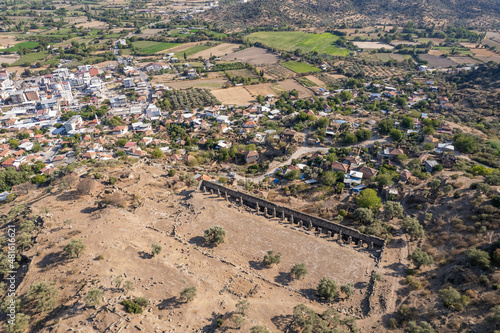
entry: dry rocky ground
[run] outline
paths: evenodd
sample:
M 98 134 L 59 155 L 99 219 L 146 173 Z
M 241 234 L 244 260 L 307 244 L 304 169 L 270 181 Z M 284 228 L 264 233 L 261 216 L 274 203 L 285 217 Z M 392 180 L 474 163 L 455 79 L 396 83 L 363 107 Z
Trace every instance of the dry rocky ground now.
M 25 277 L 18 289 L 20 295 L 25 294 L 33 282 L 42 281 L 54 282 L 59 290 L 58 307 L 47 313 L 30 313 L 33 331 L 42 332 L 78 331 L 83 332 L 199 332 L 214 332 L 216 319 L 234 313 L 236 302 L 245 297 L 249 300 L 250 306 L 243 331 L 248 331 L 253 325 L 262 324 L 276 331 L 283 331 L 290 324 L 294 306 L 304 304 L 321 313 L 331 305 L 342 313 L 362 318 L 369 312 L 367 305 L 372 273 L 376 265 L 374 253 L 345 246 L 272 219 L 265 218 L 213 195 L 199 193 L 183 185 L 174 189 L 169 185 L 172 180 L 161 167 L 137 164 L 130 167 L 134 178 L 122 178 L 113 186 L 100 183 L 89 195 L 77 196 L 74 190 L 61 191 L 56 188 L 48 193 L 38 189 L 3 207 L 3 211 L 8 212 L 14 204 L 26 202 L 34 213 L 43 212 L 44 223 L 34 245 L 25 253 L 32 261 Z M 316 297 L 314 290 L 322 276 L 333 277 L 339 285 L 352 281 L 357 292 L 348 301 L 341 296 L 339 301 L 327 304 Z M 221 225 L 227 232 L 226 243 L 214 248 L 207 247 L 202 240 L 203 231 L 212 225 Z M 142 296 L 151 301 L 142 314 L 127 314 L 121 300 Z M 69 259 L 62 249 L 73 239 L 81 239 L 87 247 L 79 258 Z M 263 267 L 261 262 L 266 251 L 272 249 L 282 253 L 282 263 L 270 268 Z M 288 273 L 293 264 L 305 262 L 309 273 L 303 280 L 289 281 Z M 85 305 L 84 298 L 87 292 L 98 287 L 105 292 L 101 303 L 94 308 Z M 123 198 L 123 208 L 116 207 L 98 208 L 95 203 L 107 194 Z M 179 301 L 180 291 L 189 286 L 197 286 L 197 295 L 194 301 L 188 303 Z M 113 280 L 119 275 L 133 283 L 133 290 L 125 291 L 113 285 Z M 162 245 L 162 251 L 158 256 L 151 257 L 152 243 Z M 109 175 L 121 176 L 125 170 L 111 169 Z M 135 209 L 127 204 L 131 201 L 135 202 Z

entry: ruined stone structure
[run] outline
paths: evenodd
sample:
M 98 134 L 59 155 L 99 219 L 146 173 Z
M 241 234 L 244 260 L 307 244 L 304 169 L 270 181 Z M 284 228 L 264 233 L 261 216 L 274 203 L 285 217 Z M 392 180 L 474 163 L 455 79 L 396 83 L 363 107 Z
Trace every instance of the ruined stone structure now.
M 382 250 L 385 248 L 385 240 L 377 237 L 363 234 L 356 230 L 324 219 L 306 214 L 268 201 L 242 192 L 236 191 L 215 183 L 203 180 L 199 188 L 204 192 L 208 191 L 213 194 L 215 191 L 220 197 L 221 193 L 228 200 L 238 201 L 240 205 L 245 205 L 255 210 L 256 213 L 264 212 L 264 216 L 268 217 L 267 212 L 273 212 L 272 217 L 280 216 L 282 221 L 286 219 L 292 224 L 296 224 L 300 227 L 307 226 L 309 230 L 325 234 L 333 239 L 336 235 L 337 242 L 344 244 L 356 244 L 361 247 L 375 248 Z

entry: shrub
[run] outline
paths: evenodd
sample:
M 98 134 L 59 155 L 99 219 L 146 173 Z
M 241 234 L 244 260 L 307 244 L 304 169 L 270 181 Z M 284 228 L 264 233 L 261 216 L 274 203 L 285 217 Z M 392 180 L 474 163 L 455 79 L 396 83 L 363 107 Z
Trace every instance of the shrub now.
M 338 296 L 338 293 L 336 284 L 334 280 L 335 279 L 329 279 L 325 277 L 323 277 L 320 281 L 318 286 L 317 289 L 317 293 L 319 296 L 328 300 L 331 300 Z
M 290 272 L 291 277 L 295 279 L 300 279 L 304 278 L 307 273 L 307 269 L 306 268 L 305 263 L 296 263 L 292 268 Z
M 82 243 L 81 239 L 73 239 L 64 247 L 64 251 L 72 258 L 78 258 L 84 250 L 86 246 Z
M 470 300 L 467 296 L 463 295 L 459 295 L 461 294 L 454 288 L 450 286 L 451 287 L 449 287 L 445 289 L 440 289 L 439 294 L 443 302 L 446 307 L 452 307 L 460 311 L 463 307 L 464 305 L 468 304 L 469 300 Z
M 49 311 L 55 308 L 56 301 L 58 296 L 59 292 L 53 283 L 43 281 L 41 282 L 35 282 L 31 285 L 27 295 L 28 300 L 35 300 L 36 304 L 36 309 L 39 311 Z
M 109 179 L 109 183 L 112 185 L 116 184 L 117 180 L 117 178 L 113 176 L 110 176 Z
M 218 226 L 214 226 L 204 231 L 204 238 L 206 242 L 214 245 L 218 245 L 224 243 L 225 235 L 226 237 L 226 232 L 222 227 Z
M 127 313 L 132 313 L 141 314 L 143 311 L 142 307 L 138 304 L 135 302 L 131 300 L 123 300 L 122 303 L 123 306 L 124 304 Z
M 276 264 L 279 264 L 281 259 L 281 253 L 279 252 L 277 253 L 273 250 L 269 250 L 268 252 L 267 250 L 267 255 L 265 255 L 263 259 L 263 263 L 267 266 L 272 266 Z
M 408 256 L 408 259 L 412 260 L 413 263 L 418 270 L 421 266 L 425 266 L 429 265 L 434 264 L 434 260 L 431 255 L 422 251 L 420 248 L 417 248 L 412 254 Z
M 345 295 L 346 293 L 346 298 L 349 299 L 354 293 L 354 285 L 352 283 L 348 283 L 346 284 L 341 286 L 340 289 Z
M 473 265 L 479 266 L 484 269 L 489 268 L 491 262 L 489 252 L 483 251 L 472 247 L 468 249 L 466 253 L 468 261 Z
M 267 327 L 259 325 L 251 327 L 250 332 L 251 333 L 271 333 L 271 332 Z
M 240 300 L 236 305 L 237 312 L 243 316 L 246 316 L 247 311 L 250 305 L 249 302 L 245 299 L 241 300 Z
M 144 307 L 148 305 L 149 304 L 149 300 L 147 298 L 143 297 L 137 297 L 135 300 L 135 304 L 136 302 L 139 306 Z
M 190 302 L 196 297 L 197 290 L 195 286 L 191 286 L 193 287 L 188 287 L 183 290 L 180 295 L 180 299 L 183 301 Z
M 96 185 L 96 183 L 93 179 L 87 178 L 79 182 L 78 186 L 77 184 L 76 193 L 79 195 L 86 195 L 91 193 L 94 189 Z
M 152 256 L 154 256 L 160 254 L 160 253 L 162 249 L 162 247 L 160 245 L 156 244 L 152 244 Z
M 102 298 L 103 294 L 103 292 L 101 289 L 95 288 L 97 289 L 93 289 L 88 292 L 85 297 L 85 302 L 87 306 L 97 306 Z

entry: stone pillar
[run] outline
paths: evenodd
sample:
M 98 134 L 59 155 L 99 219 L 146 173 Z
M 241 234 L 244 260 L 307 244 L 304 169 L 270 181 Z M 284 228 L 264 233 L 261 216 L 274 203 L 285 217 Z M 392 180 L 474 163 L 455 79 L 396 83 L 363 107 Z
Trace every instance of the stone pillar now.
M 256 203 L 256 212 L 258 216 L 259 214 L 259 205 L 260 204 Z
M 284 221 L 285 219 L 285 213 L 283 209 L 282 214 L 281 221 Z
M 374 245 L 372 240 L 371 242 L 370 240 L 369 249 L 373 249 Z
M 302 227 L 303 226 L 303 222 L 301 219 L 299 222 L 299 227 Z
M 352 237 L 350 236 L 348 236 L 348 241 L 346 242 L 350 245 L 352 242 Z
M 273 218 L 276 218 L 276 208 L 273 208 Z
M 309 223 L 309 230 L 312 231 L 314 227 L 312 221 Z
M 225 200 L 228 201 L 228 195 L 226 190 L 225 195 Z
M 210 194 L 213 195 L 213 189 L 210 189 Z
M 290 224 L 293 224 L 294 222 L 294 218 L 292 214 L 290 217 Z
M 220 191 L 221 190 L 217 189 L 217 196 L 220 197 Z
M 322 228 L 318 228 L 318 235 L 321 235 L 322 231 Z
M 203 193 L 206 193 L 206 186 L 202 186 L 202 189 Z
M 240 197 L 240 206 L 243 206 L 243 197 Z
M 338 235 L 338 239 L 337 240 L 340 245 L 342 242 L 342 231 L 340 230 Z
M 331 231 L 327 231 L 327 237 L 330 238 L 332 237 L 332 232 Z
M 264 210 L 264 216 L 267 217 L 267 212 L 268 214 L 267 210 L 267 207 L 265 207 Z

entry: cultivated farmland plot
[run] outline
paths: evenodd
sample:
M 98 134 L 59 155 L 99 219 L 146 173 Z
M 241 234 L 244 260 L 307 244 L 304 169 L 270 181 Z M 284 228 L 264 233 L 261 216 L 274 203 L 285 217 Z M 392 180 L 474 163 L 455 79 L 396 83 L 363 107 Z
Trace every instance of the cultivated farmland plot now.
M 275 32 L 271 31 L 269 32 L 259 32 L 253 33 L 247 36 L 247 40 L 254 43 L 259 42 L 266 46 L 281 50 L 294 51 L 300 49 L 307 52 L 312 51 L 316 51 L 319 53 L 342 56 L 346 56 L 349 52 L 349 50 L 338 47 L 333 44 L 340 38 L 330 33 L 316 34 L 311 34 L 303 32 L 295 31 Z
M 426 54 L 422 54 L 418 57 L 421 57 L 419 58 L 428 62 L 428 66 L 431 67 L 437 68 L 438 67 L 452 67 L 457 65 L 456 63 L 451 60 L 447 58 Z
M 233 53 L 223 57 L 220 59 L 227 61 L 233 60 L 240 61 L 244 63 L 249 63 L 253 65 L 262 65 L 273 64 L 278 61 L 279 57 L 271 52 L 265 49 L 256 47 L 252 47 L 242 51 Z

